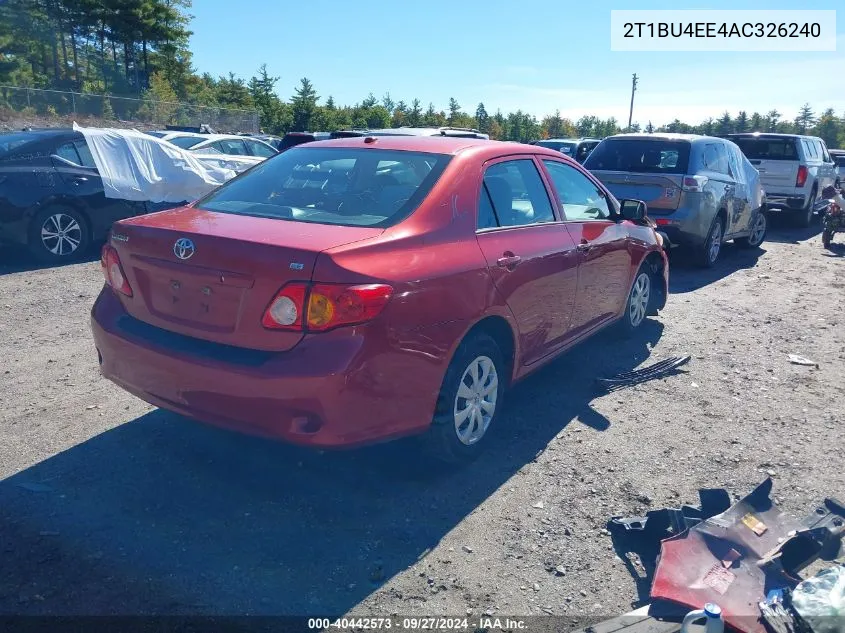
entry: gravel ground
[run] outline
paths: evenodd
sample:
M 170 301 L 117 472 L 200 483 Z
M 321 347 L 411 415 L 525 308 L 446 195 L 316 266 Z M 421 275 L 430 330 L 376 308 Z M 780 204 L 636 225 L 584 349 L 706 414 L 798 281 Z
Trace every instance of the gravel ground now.
M 28 269 L 9 260 L 0 269 L 0 354 L 4 374 L 0 402 L 0 614 L 337 614 L 384 615 L 543 614 L 614 616 L 641 604 L 649 585 L 633 577 L 602 529 L 609 516 L 696 502 L 699 487 L 725 487 L 740 497 L 770 474 L 779 503 L 800 517 L 822 495 L 845 496 L 842 376 L 845 372 L 843 247 L 822 250 L 818 230 L 775 229 L 762 250 L 751 252 L 728 246 L 715 270 L 701 271 L 673 261 L 671 296 L 666 310 L 631 341 L 603 333 L 518 386 L 510 395 L 490 452 L 476 463 L 450 471 L 407 462 L 405 442 L 346 453 L 317 454 L 209 428 L 150 407 L 99 377 L 87 314 L 103 282 L 97 261 L 51 269 Z M 684 373 L 604 396 L 595 392 L 593 378 L 631 369 L 646 361 L 692 354 Z M 818 361 L 818 368 L 789 364 L 790 352 Z

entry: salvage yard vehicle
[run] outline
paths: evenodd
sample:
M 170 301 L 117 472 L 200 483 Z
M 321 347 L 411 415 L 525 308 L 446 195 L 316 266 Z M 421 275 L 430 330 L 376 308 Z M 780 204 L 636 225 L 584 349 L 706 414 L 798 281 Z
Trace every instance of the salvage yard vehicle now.
M 799 226 L 808 227 L 813 221 L 816 203 L 822 190 L 827 186 L 834 185 L 837 179 L 836 164 L 830 155 L 823 140 L 817 137 L 790 134 L 756 133 L 731 134 L 724 136 L 738 145 L 744 154 L 759 172 L 767 194 L 768 207 L 772 211 L 791 215 Z
M 164 130 L 160 131 L 148 132 L 148 134 L 158 137 L 186 150 L 211 154 L 221 154 L 245 157 L 255 157 L 262 160 L 276 155 L 278 151 L 275 147 L 264 141 L 257 138 L 237 135 L 211 134 Z
M 839 191 L 833 186 L 828 186 L 822 192 L 822 198 L 828 202 L 828 207 L 826 212 L 823 217 L 822 243 L 825 248 L 829 248 L 836 233 L 845 231 L 845 199 Z
M 58 263 L 72 260 L 84 253 L 93 240 L 103 240 L 114 221 L 147 212 L 143 202 L 106 198 L 103 183 L 83 135 L 71 129 L 52 128 L 0 135 L 0 241 L 26 246 L 34 258 L 45 263 Z
M 580 163 L 583 163 L 596 146 L 600 143 L 600 139 L 583 138 L 573 139 L 553 139 L 534 140 L 531 144 L 555 150 L 560 152 L 576 160 Z
M 734 143 L 720 138 L 695 135 L 659 133 L 655 134 L 621 134 L 606 138 L 594 149 L 583 165 L 603 182 L 617 198 L 633 198 L 646 201 L 650 215 L 661 232 L 668 238 L 670 247 L 680 246 L 691 250 L 701 267 L 712 267 L 718 260 L 723 242 L 733 239 L 741 247 L 756 248 L 762 244 L 767 231 L 766 198 L 758 173 Z
M 668 259 L 640 200 L 617 201 L 597 180 L 561 153 L 534 146 L 452 137 L 387 136 L 336 139 L 294 148 L 236 178 L 189 206 L 116 223 L 101 258 L 106 282 L 92 309 L 92 329 L 102 375 L 149 403 L 206 422 L 250 433 L 316 447 L 352 446 L 419 434 L 433 455 L 448 462 L 474 458 L 498 418 L 505 389 L 611 323 L 632 332 L 665 306 L 668 290 Z
M 835 187 L 839 188 L 845 180 L 845 150 L 829 150 L 829 154 L 837 166 Z

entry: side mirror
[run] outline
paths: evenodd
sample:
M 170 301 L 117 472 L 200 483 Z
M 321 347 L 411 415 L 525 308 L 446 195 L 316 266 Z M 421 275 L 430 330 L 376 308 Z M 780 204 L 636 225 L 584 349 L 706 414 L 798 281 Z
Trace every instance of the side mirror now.
M 621 210 L 621 214 L 623 219 L 635 222 L 641 221 L 647 217 L 647 207 L 646 203 L 640 200 L 628 199 L 620 200 Z

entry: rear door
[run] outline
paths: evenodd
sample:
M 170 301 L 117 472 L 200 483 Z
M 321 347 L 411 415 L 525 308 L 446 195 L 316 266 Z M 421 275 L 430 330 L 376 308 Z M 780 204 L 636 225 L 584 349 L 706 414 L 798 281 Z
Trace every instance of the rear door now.
M 790 137 L 784 137 L 760 135 L 752 136 L 731 137 L 730 140 L 737 144 L 754 167 L 758 170 L 763 186 L 769 194 L 795 195 L 796 191 L 796 184 L 801 157 L 798 146 L 798 139 Z
M 542 163 L 554 188 L 565 224 L 579 252 L 578 287 L 576 303 L 570 325 L 570 335 L 576 337 L 586 333 L 595 327 L 612 318 L 621 311 L 628 294 L 633 264 L 628 242 L 628 232 L 624 227 L 611 219 L 612 203 L 600 186 L 579 170 L 566 162 L 544 157 Z
M 727 210 L 727 225 L 724 229 L 726 235 L 732 234 L 740 230 L 743 214 L 745 210 L 741 196 L 737 195 L 737 181 L 732 172 L 730 165 L 730 159 L 727 149 L 727 145 L 719 139 L 713 139 L 713 141 L 704 144 L 702 152 L 702 174 L 708 177 L 705 191 L 710 191 L 716 200 L 716 209 L 723 208 Z
M 755 183 L 747 180 L 743 164 L 743 159 L 740 149 L 734 144 L 729 142 L 724 144 L 728 159 L 731 173 L 735 180 L 734 203 L 734 210 L 735 216 L 733 224 L 733 232 L 741 232 L 749 228 L 753 211 L 755 207 Z
M 822 182 L 820 182 L 818 190 L 821 191 L 825 186 L 834 185 L 838 175 L 836 164 L 830 155 L 824 141 L 817 139 L 816 142 L 820 150 L 823 164 L 821 169 L 822 177 Z
M 91 223 L 90 229 L 95 240 L 104 237 L 114 222 L 140 214 L 145 211 L 144 203 L 105 197 L 103 184 L 90 150 L 82 138 L 63 143 L 56 148 L 55 155 L 63 160 L 53 162 L 59 176 L 66 186 L 65 191 L 71 196 L 80 200 L 84 206 L 88 219 Z
M 526 365 L 538 360 L 563 344 L 567 337 L 570 319 L 576 298 L 578 275 L 578 260 L 576 246 L 564 224 L 559 222 L 537 164 L 531 157 L 511 158 L 493 160 L 486 164 L 479 199 L 477 240 L 487 262 L 488 269 L 497 289 L 508 305 L 518 323 L 522 364 Z

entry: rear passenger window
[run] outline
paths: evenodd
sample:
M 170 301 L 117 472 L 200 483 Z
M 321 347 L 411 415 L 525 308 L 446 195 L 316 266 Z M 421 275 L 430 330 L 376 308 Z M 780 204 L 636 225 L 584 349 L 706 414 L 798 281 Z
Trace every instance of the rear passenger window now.
M 491 226 L 508 227 L 553 222 L 555 218 L 545 186 L 533 161 L 529 159 L 521 159 L 494 164 L 486 170 L 483 181 L 482 194 L 489 196 L 485 202 L 485 195 L 480 196 L 478 228 L 489 228 L 490 216 L 485 204 L 490 203 L 496 223 Z
M 567 220 L 572 221 L 597 220 L 609 219 L 611 213 L 606 199 L 592 181 L 571 166 L 559 162 L 548 160 L 543 160 L 559 197 Z
M 76 165 L 80 165 L 82 164 L 81 160 L 73 143 L 66 143 L 58 148 L 56 151 L 56 155 Z
M 731 175 L 731 171 L 729 165 L 729 161 L 726 149 L 722 144 L 715 143 L 705 145 L 704 154 L 704 165 L 708 170 L 727 175 Z
M 83 166 L 92 168 L 96 167 L 91 151 L 86 142 L 80 141 L 75 143 L 75 145 Z

